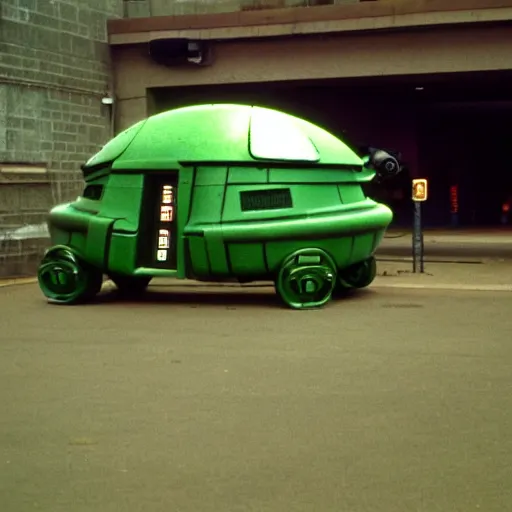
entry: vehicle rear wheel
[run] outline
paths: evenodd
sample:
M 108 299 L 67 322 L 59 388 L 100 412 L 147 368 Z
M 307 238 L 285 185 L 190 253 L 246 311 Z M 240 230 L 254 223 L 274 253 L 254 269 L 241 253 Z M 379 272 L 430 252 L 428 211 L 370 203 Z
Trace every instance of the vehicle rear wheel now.
M 341 285 L 347 287 L 360 289 L 368 286 L 372 283 L 376 276 L 377 270 L 376 261 L 373 256 L 362 262 L 358 263 L 347 268 L 341 272 L 339 277 Z

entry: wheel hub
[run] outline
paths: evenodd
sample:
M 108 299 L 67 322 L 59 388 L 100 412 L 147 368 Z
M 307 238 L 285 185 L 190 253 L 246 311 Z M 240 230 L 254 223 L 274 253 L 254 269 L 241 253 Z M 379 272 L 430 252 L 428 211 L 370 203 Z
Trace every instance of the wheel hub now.
M 336 281 L 336 270 L 334 262 L 325 252 L 318 249 L 305 249 L 288 256 L 282 266 L 276 284 L 276 289 L 286 304 L 295 309 L 300 309 L 320 307 L 329 301 Z

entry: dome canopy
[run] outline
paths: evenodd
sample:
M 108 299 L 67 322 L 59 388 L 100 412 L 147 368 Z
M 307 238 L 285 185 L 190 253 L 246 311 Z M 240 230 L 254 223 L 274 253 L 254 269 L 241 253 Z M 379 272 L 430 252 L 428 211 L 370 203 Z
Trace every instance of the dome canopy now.
M 324 165 L 336 165 L 360 167 L 364 164 L 359 156 L 342 141 L 322 128 L 304 120 L 276 110 L 252 106 L 224 104 L 216 104 L 181 108 L 155 115 L 134 125 L 114 138 L 86 163 L 85 168 L 113 162 L 113 169 L 164 169 L 174 162 L 182 164 L 203 162 L 212 163 L 243 164 L 261 162 L 295 163 L 300 164 L 311 163 L 312 167 Z

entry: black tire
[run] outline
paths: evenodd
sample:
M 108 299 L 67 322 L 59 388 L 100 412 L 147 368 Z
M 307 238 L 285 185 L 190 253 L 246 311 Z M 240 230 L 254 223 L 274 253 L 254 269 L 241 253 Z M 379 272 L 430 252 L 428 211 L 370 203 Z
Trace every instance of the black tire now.
M 370 285 L 376 277 L 377 271 L 376 261 L 374 257 L 371 257 L 344 270 L 340 274 L 340 280 L 342 284 L 350 288 L 355 288 L 357 289 L 364 288 Z
M 38 270 L 38 279 L 41 289 L 50 303 L 71 305 L 84 303 L 92 299 L 100 291 L 102 283 L 102 272 L 85 262 L 70 248 L 63 246 L 55 246 L 46 253 Z

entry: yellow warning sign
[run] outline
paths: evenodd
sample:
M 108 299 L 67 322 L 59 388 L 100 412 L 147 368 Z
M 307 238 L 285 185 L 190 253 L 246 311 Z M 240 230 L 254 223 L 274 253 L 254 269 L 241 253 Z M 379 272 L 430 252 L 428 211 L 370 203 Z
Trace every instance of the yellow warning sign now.
M 413 179 L 412 184 L 412 197 L 413 201 L 426 201 L 428 196 L 428 184 L 427 179 Z

